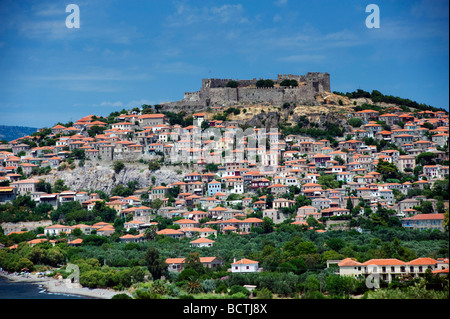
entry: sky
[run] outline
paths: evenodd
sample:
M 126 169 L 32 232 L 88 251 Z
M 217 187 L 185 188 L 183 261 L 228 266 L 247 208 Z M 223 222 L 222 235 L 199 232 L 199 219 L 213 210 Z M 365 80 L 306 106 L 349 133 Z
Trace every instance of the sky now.
M 360 89 L 368 91 L 377 90 L 386 95 L 393 95 L 449 110 L 449 0 L 306 0 L 217 0 L 177 1 L 135 0 L 39 0 L 0 0 L 0 125 L 12 125 L 36 127 L 51 127 L 58 122 L 66 123 L 90 114 L 106 116 L 113 112 L 141 106 L 181 100 L 184 93 L 200 90 L 202 78 L 229 78 L 233 79 L 276 78 L 278 74 L 305 74 L 309 72 L 328 72 L 331 76 L 331 91 L 350 92 Z M 66 19 L 74 12 L 65 10 L 70 3 L 79 7 L 79 28 L 67 28 Z M 367 28 L 366 19 L 376 13 L 365 9 L 371 3 L 379 7 L 379 28 Z

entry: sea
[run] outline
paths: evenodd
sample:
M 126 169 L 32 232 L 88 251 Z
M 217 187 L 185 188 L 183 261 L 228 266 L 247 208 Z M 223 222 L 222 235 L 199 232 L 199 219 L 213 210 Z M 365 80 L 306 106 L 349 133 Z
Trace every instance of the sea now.
M 27 283 L 21 282 L 15 282 L 11 281 L 4 277 L 0 276 L 0 300 L 11 299 L 92 299 L 89 297 L 76 295 L 56 293 L 52 293 L 47 291 L 42 285 L 38 284 Z

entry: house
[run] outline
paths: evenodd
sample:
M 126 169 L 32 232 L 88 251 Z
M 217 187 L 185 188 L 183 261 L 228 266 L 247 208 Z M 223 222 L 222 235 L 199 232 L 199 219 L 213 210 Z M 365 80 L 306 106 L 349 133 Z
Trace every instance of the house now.
M 431 258 L 424 258 L 422 257 L 406 262 L 394 258 L 386 259 L 372 259 L 360 264 L 357 260 L 351 258 L 347 258 L 338 262 L 337 264 L 339 268 L 339 275 L 344 276 L 352 276 L 357 277 L 362 276 L 366 277 L 370 275 L 375 279 L 375 276 L 384 281 L 391 282 L 394 278 L 405 275 L 411 275 L 414 277 L 423 276 L 428 268 L 432 271 L 448 268 L 448 264 L 440 264 L 438 261 Z
M 119 200 L 112 200 L 114 201 L 107 202 L 106 205 L 107 206 L 115 210 L 118 214 L 122 214 L 120 213 L 127 208 L 127 204 L 125 201 Z
M 149 193 L 150 193 L 150 199 L 152 200 L 159 199 L 163 200 L 163 199 L 167 198 L 167 194 L 170 188 L 166 186 L 155 186 L 157 187 L 153 187 Z
M 181 272 L 183 269 L 184 271 L 184 266 L 185 258 L 169 258 L 165 260 L 165 261 L 168 266 L 168 271 L 179 272 Z
M 206 227 L 201 227 L 199 233 L 200 237 L 207 237 L 212 236 L 217 237 L 217 230 L 216 230 L 212 228 Z
M 108 237 L 112 235 L 115 231 L 115 229 L 113 225 L 108 224 L 104 226 L 99 228 L 96 230 L 97 234 L 97 235 L 102 236 L 106 236 Z
M 17 187 L 4 186 L 0 186 L 0 203 L 3 203 L 10 202 L 16 198 Z
M 218 206 L 214 208 L 209 210 L 209 211 L 212 215 L 213 219 L 214 218 L 225 220 L 231 219 L 233 217 L 233 213 L 228 209 L 220 206 Z
M 433 230 L 438 229 L 436 230 L 444 231 L 444 214 L 434 213 L 429 214 L 418 214 L 411 217 L 406 217 L 401 220 L 403 228 L 417 229 L 422 230 L 428 229 Z
M 331 156 L 332 155 L 321 154 L 317 154 L 313 156 L 313 163 L 314 163 L 316 167 L 320 167 L 322 168 L 326 167 L 326 162 L 332 159 Z
M 366 122 L 366 123 L 372 120 L 378 120 L 379 114 L 379 112 L 374 110 L 363 110 L 355 113 L 354 116 L 360 118 L 364 121 L 362 122 Z
M 188 228 L 198 228 L 199 226 L 199 222 L 189 219 L 181 219 L 173 222 L 175 224 L 179 225 L 181 229 Z
M 217 193 L 222 191 L 221 188 L 221 183 L 215 180 L 208 183 L 208 194 L 209 196 L 213 196 Z
M 76 247 L 81 246 L 81 245 L 83 241 L 81 238 L 76 238 L 78 239 L 75 239 L 66 243 L 70 246 Z
M 190 242 L 191 246 L 192 247 L 196 247 L 200 248 L 207 247 L 212 247 L 215 242 L 215 241 L 212 240 L 207 238 L 201 237 L 197 239 Z
M 45 227 L 44 230 L 44 234 L 47 236 L 57 236 L 61 234 L 61 233 L 65 233 L 67 234 L 71 233 L 73 228 L 70 226 L 66 226 L 58 224 L 56 224 L 54 225 Z
M 259 178 L 251 180 L 251 186 L 249 186 L 253 189 L 264 188 L 266 188 L 270 186 L 270 182 L 268 179 L 264 178 Z
M 151 126 L 157 126 L 157 125 L 166 123 L 168 121 L 168 117 L 166 115 L 162 114 L 144 114 L 139 116 L 138 116 L 137 120 L 138 120 L 140 127 Z
M 144 241 L 145 238 L 143 233 L 141 234 L 135 235 L 127 234 L 123 236 L 120 237 L 120 242 L 124 242 L 128 243 L 132 242 L 136 243 Z
M 206 117 L 206 113 L 204 112 L 200 112 L 202 113 L 194 113 L 193 116 L 193 122 L 195 126 L 201 127 L 202 122 L 205 121 Z
M 270 218 L 274 223 L 280 223 L 284 221 L 285 220 L 285 216 L 279 210 L 275 209 L 265 209 L 267 210 L 263 210 L 262 215 L 263 218 L 266 217 Z
M 262 226 L 263 220 L 258 218 L 246 218 L 238 223 L 239 229 L 242 233 L 246 233 L 250 232 L 252 228 L 257 228 Z
M 399 202 L 398 203 L 398 207 L 397 212 L 400 213 L 405 213 L 405 210 L 412 209 L 415 207 L 420 206 L 420 201 L 416 199 L 412 198 L 410 199 L 405 199 Z
M 274 184 L 268 187 L 269 191 L 270 190 L 272 194 L 277 195 L 286 193 L 288 190 L 288 186 L 281 184 Z
M 267 204 L 266 201 L 262 200 L 260 200 L 253 203 L 253 209 L 255 210 L 259 209 L 260 210 L 266 209 L 267 208 Z
M 408 155 L 400 155 L 397 161 L 397 166 L 401 172 L 405 173 L 407 171 L 412 172 L 414 169 L 416 165 L 415 161 L 415 157 Z
M 165 229 L 164 229 L 157 232 L 157 235 L 162 235 L 173 238 L 177 239 L 181 239 L 181 238 L 185 237 L 185 233 L 179 230 L 171 229 L 167 229 L 169 228 Z
M 282 210 L 282 208 L 291 208 L 294 204 L 295 206 L 295 202 L 294 200 L 290 200 L 283 198 L 278 198 L 273 201 L 273 208 L 275 209 Z
M 168 270 L 174 272 L 180 272 L 184 270 L 185 258 L 169 258 L 165 260 L 165 261 L 168 266 Z M 223 263 L 219 258 L 215 257 L 200 257 L 200 262 L 204 267 L 209 268 L 214 270 L 219 267 L 223 266 Z
M 17 189 L 17 193 L 20 195 L 25 195 L 29 193 L 35 193 L 36 191 L 36 186 L 39 182 L 39 180 L 33 179 L 27 179 L 23 180 L 19 180 L 11 183 L 11 186 L 15 187 Z
M 144 222 L 136 220 L 131 220 L 131 221 L 124 223 L 124 228 L 128 231 L 132 229 L 134 229 L 138 230 L 140 227 L 140 226 L 144 224 Z
M 258 266 L 259 265 L 258 261 L 255 261 L 248 259 L 245 258 L 238 261 L 234 261 L 231 265 L 231 269 L 229 270 L 233 273 L 243 273 L 256 272 L 261 271 Z

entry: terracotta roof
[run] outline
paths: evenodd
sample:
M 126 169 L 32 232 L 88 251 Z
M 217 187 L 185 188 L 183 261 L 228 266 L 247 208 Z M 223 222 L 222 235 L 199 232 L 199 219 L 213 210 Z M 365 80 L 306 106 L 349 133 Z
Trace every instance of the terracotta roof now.
M 257 264 L 258 262 L 259 261 L 255 261 L 248 259 L 244 258 L 240 260 L 232 263 L 232 265 L 243 264 Z
M 205 238 L 201 237 L 203 238 L 199 238 L 190 242 L 191 243 L 215 243 L 215 241 Z
M 407 220 L 421 220 L 438 219 L 444 219 L 444 214 L 434 213 L 430 213 L 432 214 L 419 214 L 412 217 L 406 218 L 403 219 Z
M 418 258 L 408 262 L 408 265 L 432 265 L 437 264 L 437 260 L 431 258 L 425 257 L 421 257 L 423 258 Z
M 376 265 L 380 266 L 385 265 L 406 265 L 406 262 L 404 262 L 398 259 L 392 258 L 390 259 L 372 259 L 365 262 L 362 265 L 366 266 L 371 265 Z

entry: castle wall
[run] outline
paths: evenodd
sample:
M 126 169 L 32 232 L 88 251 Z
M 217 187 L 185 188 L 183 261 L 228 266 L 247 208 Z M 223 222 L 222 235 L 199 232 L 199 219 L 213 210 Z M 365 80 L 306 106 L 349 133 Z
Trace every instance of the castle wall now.
M 279 75 L 274 82 L 278 84 L 285 79 L 293 79 L 300 83 L 298 87 L 286 87 L 258 88 L 254 87 L 258 79 L 246 80 L 235 80 L 239 83 L 239 88 L 229 88 L 225 86 L 232 79 L 202 79 L 202 86 L 199 92 L 186 92 L 183 100 L 176 102 L 172 102 L 165 104 L 168 106 L 205 107 L 217 105 L 230 105 L 238 103 L 268 102 L 273 104 L 294 103 L 315 103 L 315 94 L 326 91 L 330 92 L 330 76 L 328 73 L 310 72 L 301 76 L 289 74 Z
M 209 96 L 210 102 L 212 105 L 216 104 L 220 104 L 224 103 L 224 101 L 231 103 L 232 103 L 238 102 L 238 89 L 234 88 L 228 88 L 224 87 L 226 88 L 213 88 L 209 90 Z
M 284 94 L 284 89 L 280 88 L 239 88 L 239 102 L 268 102 L 278 104 L 282 102 Z

